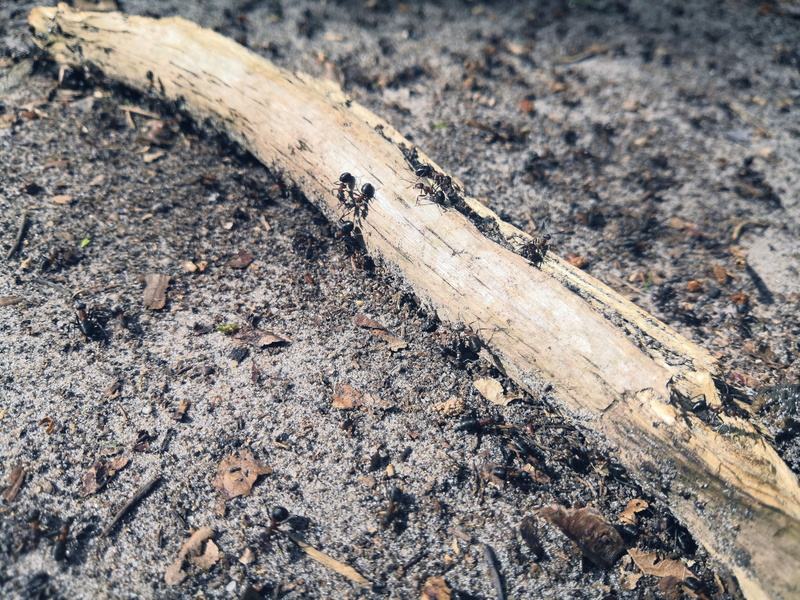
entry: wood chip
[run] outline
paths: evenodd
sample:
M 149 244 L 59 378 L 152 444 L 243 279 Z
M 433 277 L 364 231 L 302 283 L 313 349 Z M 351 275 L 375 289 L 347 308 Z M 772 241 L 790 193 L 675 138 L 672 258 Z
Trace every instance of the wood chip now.
M 74 196 L 68 195 L 56 195 L 51 198 L 51 202 L 55 204 L 64 205 L 70 204 Z
M 23 302 L 23 298 L 16 296 L 4 296 L 0 298 L 0 307 L 11 306 Z
M 166 291 L 171 278 L 170 276 L 161 274 L 148 274 L 145 278 L 146 286 L 144 292 L 143 304 L 145 308 L 152 310 L 158 310 L 164 307 L 166 303 Z
M 167 570 L 165 574 L 165 580 L 168 585 L 172 586 L 180 584 L 188 575 L 183 569 L 184 560 L 203 555 L 203 543 L 215 534 L 210 527 L 204 526 L 197 530 L 182 546 L 176 558 Z
M 7 480 L 9 486 L 3 493 L 3 498 L 10 503 L 15 499 L 24 481 L 25 475 L 28 470 L 20 466 L 15 466 L 10 470 Z
M 287 532 L 286 535 L 304 551 L 310 558 L 331 569 L 350 580 L 361 585 L 370 585 L 369 581 L 352 567 L 330 557 L 299 538 Z
M 256 460 L 249 449 L 240 450 L 236 455 L 222 461 L 219 466 L 213 485 L 222 495 L 226 501 L 239 496 L 246 496 L 250 494 L 253 485 L 259 475 L 268 475 L 273 473 L 272 469 Z

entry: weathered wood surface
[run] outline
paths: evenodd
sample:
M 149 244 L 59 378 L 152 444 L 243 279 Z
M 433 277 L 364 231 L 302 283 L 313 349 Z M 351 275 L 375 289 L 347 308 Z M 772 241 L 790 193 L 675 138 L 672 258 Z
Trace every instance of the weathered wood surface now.
M 714 383 L 718 368 L 710 355 L 605 286 L 549 253 L 538 269 L 522 257 L 483 236 L 463 214 L 428 203 L 417 204 L 406 180 L 414 177 L 397 145 L 405 141 L 393 128 L 328 83 L 282 69 L 226 38 L 179 18 L 155 20 L 114 13 L 77 12 L 65 6 L 35 9 L 29 17 L 37 43 L 61 62 L 92 67 L 142 92 L 154 88 L 169 99 L 180 99 L 197 119 L 208 118 L 267 164 L 276 166 L 299 185 L 308 198 L 334 219 L 342 213 L 330 185 L 345 170 L 376 187 L 375 197 L 359 224 L 366 248 L 388 268 L 395 268 L 444 321 L 467 325 L 481 337 L 489 358 L 523 387 L 535 392 L 542 377 L 553 384 L 565 406 L 582 426 L 606 436 L 618 449 L 621 461 L 647 490 L 663 500 L 716 559 L 735 574 L 747 598 L 800 598 L 800 491 L 796 477 L 748 422 L 724 416 L 731 433 L 721 436 L 684 408 L 690 398 L 703 395 L 709 404 L 720 403 Z M 526 237 L 474 199 L 465 198 L 475 212 L 498 221 L 499 229 L 512 243 Z

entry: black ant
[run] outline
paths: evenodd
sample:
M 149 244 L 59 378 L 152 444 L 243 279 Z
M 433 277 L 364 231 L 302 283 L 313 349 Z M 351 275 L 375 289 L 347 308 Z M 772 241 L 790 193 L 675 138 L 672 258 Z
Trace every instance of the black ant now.
M 523 245 L 520 251 L 521 255 L 535 265 L 541 264 L 549 248 L 549 242 L 552 237 L 548 234 L 542 234 L 544 235 L 534 237 L 529 241 Z
M 102 326 L 93 314 L 88 314 L 85 303 L 79 303 L 74 306 L 76 313 L 76 322 L 79 329 L 86 339 L 90 341 L 104 341 L 108 339 L 108 335 Z
M 353 197 L 354 207 L 354 214 L 358 217 L 364 217 L 367 213 L 369 200 L 374 197 L 375 190 L 371 183 L 364 183 L 361 188 L 360 193 L 356 193 Z
M 338 181 L 334 183 L 337 187 L 333 189 L 339 194 L 347 190 L 351 192 L 353 191 L 355 184 L 355 177 L 348 172 L 345 172 L 340 175 Z
M 402 497 L 402 490 L 398 487 L 395 486 L 387 493 L 388 505 L 387 509 L 378 513 L 381 515 L 380 522 L 382 528 L 387 529 L 399 511 L 399 503 Z
M 274 506 L 271 511 L 269 526 L 261 533 L 261 538 L 264 542 L 275 534 L 280 532 L 279 525 L 287 521 L 290 517 L 290 513 L 285 507 L 279 506 Z
M 335 237 L 338 239 L 348 238 L 354 230 L 356 225 L 352 221 L 340 219 L 338 226 L 338 230 Z

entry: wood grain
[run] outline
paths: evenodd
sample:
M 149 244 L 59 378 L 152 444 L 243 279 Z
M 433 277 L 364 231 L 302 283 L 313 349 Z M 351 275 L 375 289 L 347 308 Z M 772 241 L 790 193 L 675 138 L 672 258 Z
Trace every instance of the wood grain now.
M 330 184 L 346 171 L 377 188 L 367 214 L 358 223 L 366 248 L 386 268 L 397 272 L 443 320 L 470 327 L 483 340 L 485 357 L 534 394 L 545 380 L 551 383 L 577 424 L 610 440 L 629 472 L 651 493 L 661 499 L 720 563 L 732 571 L 748 598 L 800 598 L 800 491 L 796 477 L 748 422 L 723 415 L 728 433 L 721 435 L 685 409 L 691 398 L 702 396 L 712 406 L 721 403 L 713 380 L 719 376 L 715 362 L 708 353 L 600 283 L 549 253 L 537 268 L 509 248 L 527 237 L 472 198 L 464 198 L 475 212 L 495 222 L 510 244 L 502 245 L 489 240 L 459 211 L 416 201 L 406 181 L 413 176 L 397 144 L 408 143 L 385 121 L 352 101 L 332 84 L 279 68 L 231 40 L 179 18 L 155 20 L 114 13 L 77 12 L 64 5 L 33 10 L 29 18 L 37 43 L 62 62 L 95 68 L 137 90 L 157 92 L 180 103 L 198 119 L 208 119 L 268 165 L 279 169 L 333 220 L 342 214 Z

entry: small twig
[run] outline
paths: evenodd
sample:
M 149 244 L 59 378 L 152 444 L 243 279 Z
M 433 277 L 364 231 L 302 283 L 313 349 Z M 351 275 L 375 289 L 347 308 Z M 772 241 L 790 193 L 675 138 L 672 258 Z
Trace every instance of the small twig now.
M 17 235 L 11 247 L 5 256 L 6 260 L 10 259 L 12 255 L 16 252 L 22 241 L 26 229 L 28 216 L 28 212 L 24 210 L 20 218 Z
M 147 117 L 153 119 L 159 119 L 162 117 L 158 114 L 133 106 L 122 105 L 118 105 L 118 109 L 124 111 L 128 113 L 132 113 Z
M 489 567 L 491 580 L 497 594 L 498 600 L 505 600 L 506 597 L 496 557 L 490 545 L 484 544 L 483 549 L 484 557 Z
M 149 493 L 154 486 L 161 480 L 161 475 L 157 475 L 138 489 L 133 496 L 116 514 L 109 524 L 100 535 L 100 537 L 104 537 L 114 528 L 133 506 Z

